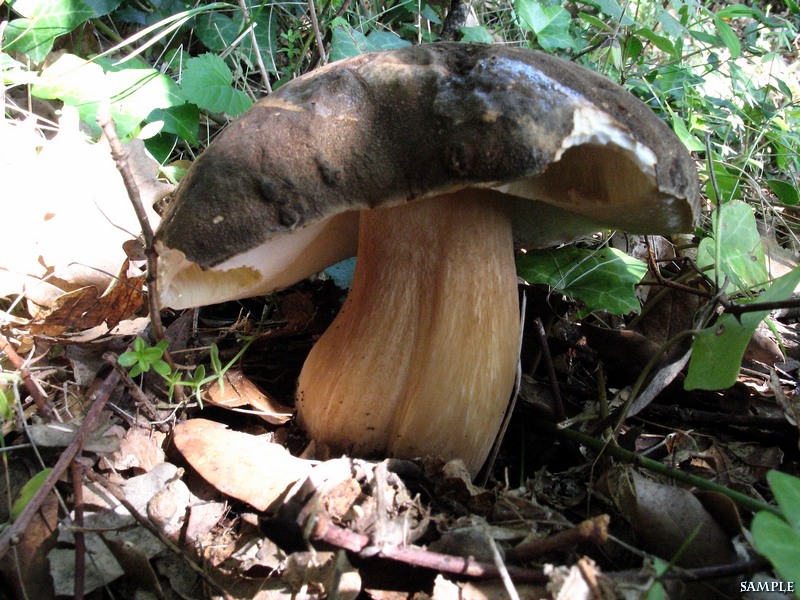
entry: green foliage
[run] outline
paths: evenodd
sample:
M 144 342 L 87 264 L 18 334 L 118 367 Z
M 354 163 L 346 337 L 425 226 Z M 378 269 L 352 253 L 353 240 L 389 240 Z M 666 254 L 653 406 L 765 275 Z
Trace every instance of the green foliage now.
M 761 511 L 754 517 L 751 528 L 755 548 L 770 561 L 779 575 L 785 580 L 791 582 L 800 582 L 800 478 L 776 471 L 770 471 L 767 476 L 770 487 L 783 514 L 783 519 L 769 512 Z M 800 597 L 800 592 L 796 591 L 795 595 Z
M 154 110 L 184 105 L 180 90 L 172 79 L 151 68 L 138 64 L 122 69 L 106 60 L 88 61 L 72 54 L 65 54 L 43 71 L 31 91 L 35 97 L 50 99 L 60 99 L 67 105 L 76 107 L 83 121 L 99 135 L 99 127 L 96 122 L 98 111 L 103 103 L 109 106 L 120 136 L 126 137 L 133 133 Z
M 237 11 L 232 16 L 216 11 L 199 16 L 195 22 L 194 31 L 207 49 L 213 53 L 222 53 L 232 47 L 228 60 L 230 65 L 235 66 L 239 60 L 244 61 L 248 67 L 253 68 L 257 63 L 257 50 L 266 55 L 274 55 L 277 50 L 278 40 L 278 24 L 274 11 L 266 9 L 262 3 L 248 21 L 241 12 Z M 252 27 L 255 34 L 256 46 L 250 36 L 244 34 Z M 270 60 L 267 64 L 268 71 L 275 72 L 273 64 Z M 286 34 L 280 33 L 281 39 Z
M 570 14 L 559 4 L 550 4 L 533 0 L 515 0 L 515 7 L 520 27 L 533 33 L 539 46 L 543 49 L 550 52 L 557 50 L 575 47 L 575 43 L 569 32 L 571 23 Z
M 232 88 L 233 75 L 230 69 L 220 57 L 207 53 L 195 58 L 189 59 L 183 72 L 181 87 L 185 99 L 203 109 L 213 112 L 222 112 L 234 116 L 241 114 L 251 106 L 252 102 L 243 91 Z
M 697 266 L 702 269 L 713 268 L 717 287 L 722 288 L 728 293 L 741 292 L 757 289 L 766 284 L 768 277 L 764 247 L 758 231 L 753 209 L 742 201 L 733 201 L 721 206 L 715 211 L 714 215 L 711 235 L 700 241 L 697 254 Z M 716 258 L 719 249 L 719 259 Z
M 6 42 L 2 45 L 6 51 L 14 51 L 28 55 L 34 63 L 41 63 L 52 49 L 56 38 L 71 31 L 91 18 L 97 15 L 96 11 L 83 0 L 17 0 L 13 5 L 13 10 L 23 17 L 9 21 L 5 32 Z
M 744 295 L 743 305 L 754 301 L 776 302 L 788 299 L 800 282 L 800 267 L 769 283 L 765 253 L 752 208 L 742 201 L 733 201 L 718 207 L 714 214 L 711 235 L 703 239 L 698 248 L 697 264 L 700 268 L 713 269 L 715 283 L 728 294 Z M 758 310 L 737 316 L 727 313 L 697 333 L 694 340 L 685 387 L 689 389 L 724 389 L 735 383 L 746 348 L 759 323 L 768 316 L 769 310 Z
M 410 42 L 404 40 L 394 33 L 375 30 L 366 35 L 352 28 L 340 26 L 333 30 L 331 49 L 329 59 L 334 61 L 351 57 L 367 52 L 386 50 L 410 45 Z
M 14 414 L 11 396 L 8 390 L 3 387 L 0 387 L 0 422 L 12 419 Z M 2 440 L 2 434 L 0 431 L 0 440 Z
M 635 293 L 635 287 L 646 274 L 647 268 L 643 263 L 614 248 L 605 247 L 597 250 L 589 250 L 570 246 L 557 251 L 530 251 L 520 256 L 517 261 L 518 272 L 523 279 L 532 282 L 544 283 L 563 293 L 579 299 L 584 307 L 581 316 L 599 310 L 605 310 L 614 314 L 625 314 L 639 311 L 640 305 Z
M 47 467 L 35 475 L 23 486 L 12 505 L 10 513 L 10 522 L 14 522 L 19 516 L 53 470 Z
M 739 318 L 729 313 L 724 314 L 710 326 L 700 331 L 695 337 L 685 385 L 686 389 L 701 389 L 712 390 L 728 388 L 736 382 L 744 352 L 759 323 L 769 315 L 768 309 L 743 313 Z M 756 300 L 762 302 L 776 302 L 788 299 L 800 282 L 800 267 L 773 281 Z M 746 304 L 750 300 L 741 302 Z
M 131 377 L 135 377 L 152 369 L 161 376 L 168 376 L 172 370 L 169 365 L 162 358 L 168 344 L 167 340 L 163 340 L 151 348 L 142 338 L 137 337 L 133 344 L 133 349 L 120 355 L 118 360 L 120 365 L 124 367 L 130 367 L 130 373 Z

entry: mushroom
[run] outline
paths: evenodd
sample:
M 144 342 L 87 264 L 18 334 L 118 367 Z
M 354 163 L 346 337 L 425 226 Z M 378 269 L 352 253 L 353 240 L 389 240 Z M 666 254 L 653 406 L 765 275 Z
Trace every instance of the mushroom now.
M 513 248 L 553 246 L 602 229 L 664 234 L 691 229 L 700 202 L 695 168 L 686 150 L 668 127 L 627 91 L 597 74 L 552 56 L 503 46 L 440 43 L 364 55 L 334 63 L 287 83 L 226 128 L 196 161 L 181 184 L 157 233 L 161 303 L 180 309 L 253 296 L 289 286 L 359 251 L 351 291 L 334 323 L 315 344 L 300 375 L 297 396 L 298 420 L 310 437 L 336 451 L 413 457 L 427 455 L 462 459 L 473 474 L 481 468 L 499 430 L 515 379 L 520 324 Z

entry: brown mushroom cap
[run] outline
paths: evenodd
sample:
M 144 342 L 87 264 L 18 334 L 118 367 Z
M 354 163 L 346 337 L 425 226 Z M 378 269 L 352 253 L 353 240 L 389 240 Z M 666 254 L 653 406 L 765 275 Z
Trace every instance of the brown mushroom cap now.
M 195 163 L 181 185 L 157 233 L 162 302 L 177 309 L 250 296 L 285 287 L 355 252 L 359 210 L 395 205 L 469 187 L 493 188 L 488 194 L 510 211 L 516 246 L 547 247 L 603 228 L 618 228 L 634 233 L 669 233 L 690 229 L 700 205 L 696 172 L 688 153 L 670 129 L 644 104 L 612 82 L 577 65 L 544 54 L 502 46 L 441 43 L 364 55 L 334 63 L 284 85 L 224 130 Z

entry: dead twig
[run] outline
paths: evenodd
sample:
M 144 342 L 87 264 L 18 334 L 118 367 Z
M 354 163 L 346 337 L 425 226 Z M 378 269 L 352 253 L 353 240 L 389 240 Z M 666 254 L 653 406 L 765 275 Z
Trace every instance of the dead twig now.
M 139 189 L 128 161 L 128 155 L 117 135 L 115 125 L 109 113 L 98 115 L 97 121 L 108 141 L 115 164 L 121 175 L 130 200 L 140 224 L 144 241 L 144 250 L 147 268 L 146 282 L 148 291 L 147 295 L 151 325 L 154 341 L 157 343 L 165 338 L 165 331 L 160 316 L 160 307 L 158 298 L 157 275 L 157 263 L 158 257 L 154 245 L 154 232 L 151 226 L 140 196 Z M 165 350 L 163 355 L 164 359 L 174 371 L 177 367 L 169 351 Z M 176 400 L 180 403 L 184 401 L 184 396 L 181 387 L 176 387 Z
M 323 38 L 320 29 L 315 6 L 314 0 L 308 0 L 309 11 L 317 45 L 320 58 L 320 60 L 324 66 L 328 61 L 327 55 L 325 51 Z
M 611 518 L 607 515 L 600 515 L 591 519 L 587 519 L 576 526 L 543 539 L 530 542 L 524 542 L 506 552 L 507 559 L 522 562 L 528 562 L 551 553 L 574 549 L 578 545 L 587 541 L 599 545 L 604 544 L 608 537 L 608 528 Z
M 269 80 L 269 75 L 263 60 L 255 31 L 255 23 L 251 23 L 249 29 L 249 34 L 258 65 L 267 93 L 272 93 L 272 89 Z M 249 22 L 252 20 L 245 0 L 239 0 L 239 4 L 243 14 L 245 22 Z
M 78 460 L 80 449 L 71 463 L 70 469 L 73 491 L 73 506 L 75 531 L 73 532 L 75 547 L 75 565 L 74 598 L 77 600 L 82 600 L 84 596 L 85 578 L 85 566 L 86 548 L 84 528 L 83 493 L 83 488 L 82 484 L 83 470 Z
M 20 374 L 27 390 L 36 406 L 40 416 L 46 421 L 52 421 L 55 417 L 54 411 L 47 397 L 40 388 L 26 367 L 24 359 L 18 355 L 8 340 L 4 335 L 0 334 L 0 350 L 8 359 L 12 365 Z
M 5 556 L 11 545 L 17 543 L 33 517 L 40 508 L 43 502 L 60 478 L 69 467 L 82 446 L 85 438 L 95 425 L 101 412 L 107 403 L 111 393 L 121 378 L 116 371 L 112 371 L 93 395 L 92 404 L 74 438 L 62 453 L 48 476 L 17 518 L 0 536 L 0 559 Z
M 550 381 L 551 390 L 556 419 L 560 421 L 566 420 L 566 414 L 562 399 L 553 361 L 550 352 L 546 333 L 541 319 L 537 317 L 534 321 L 534 325 L 538 337 L 543 358 L 544 358 L 548 373 L 548 377 Z
M 473 559 L 434 552 L 416 546 L 385 546 L 378 548 L 373 547 L 369 537 L 336 525 L 322 512 L 318 512 L 309 518 L 315 519 L 311 534 L 311 539 L 325 543 L 354 552 L 363 553 L 371 557 L 375 556 L 440 572 L 481 579 L 499 579 L 502 575 L 496 565 L 480 562 Z M 505 568 L 509 576 L 517 583 L 546 583 L 550 579 L 541 571 L 509 566 Z

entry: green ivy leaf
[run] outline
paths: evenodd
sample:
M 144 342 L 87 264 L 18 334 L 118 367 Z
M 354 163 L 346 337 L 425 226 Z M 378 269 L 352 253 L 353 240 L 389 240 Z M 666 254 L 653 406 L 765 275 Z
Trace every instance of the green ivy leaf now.
M 185 100 L 194 104 L 205 110 L 236 116 L 242 113 L 252 105 L 250 98 L 241 90 L 237 90 L 232 87 L 233 77 L 230 69 L 220 57 L 208 53 L 188 60 L 182 75 L 181 87 Z
M 159 121 L 163 121 L 163 132 L 174 134 L 193 145 L 197 145 L 199 142 L 198 138 L 199 130 L 199 111 L 196 105 L 192 104 L 180 104 L 182 105 L 170 107 L 165 109 L 155 109 L 147 118 L 147 122 Z
M 108 102 L 120 137 L 125 138 L 132 134 L 154 109 L 171 107 L 185 103 L 179 89 L 172 79 L 151 68 L 124 67 L 113 67 L 108 63 L 110 71 L 106 72 L 100 62 L 87 61 L 75 55 L 65 54 L 43 71 L 39 80 L 32 90 L 33 95 L 40 98 L 59 99 L 68 105 L 76 107 L 82 120 L 99 135 L 100 131 L 96 121 L 97 112 L 102 102 Z
M 227 49 L 238 39 L 239 43 L 232 54 L 236 57 L 242 57 L 251 65 L 255 63 L 255 49 L 249 33 L 242 38 L 242 33 L 247 25 L 242 14 L 238 13 L 236 17 L 232 18 L 219 12 L 211 12 L 198 17 L 195 28 L 195 32 L 207 49 L 214 53 L 219 53 Z M 264 10 L 256 9 L 253 22 L 256 41 L 259 49 L 263 55 L 273 55 L 277 52 L 278 26 L 276 12 L 268 9 Z M 264 61 L 266 68 L 275 73 L 273 61 Z
M 13 5 L 13 10 L 24 17 L 10 21 L 5 30 L 4 50 L 20 52 L 29 56 L 34 63 L 41 63 L 52 49 L 55 39 L 71 31 L 78 26 L 96 15 L 95 10 L 81 0 L 17 0 Z
M 368 42 L 366 36 L 360 32 L 354 29 L 341 26 L 336 26 L 332 32 L 331 50 L 329 54 L 329 59 L 331 62 L 355 56 L 367 52 Z
M 768 310 L 745 313 L 738 319 L 730 314 L 723 314 L 714 325 L 703 330 L 696 335 L 692 347 L 692 354 L 685 383 L 685 389 L 690 390 L 698 389 L 709 390 L 725 389 L 733 385 L 736 381 L 746 347 L 759 323 L 770 314 Z M 796 268 L 773 282 L 767 290 L 757 298 L 759 302 L 776 302 L 788 299 L 800 283 L 800 268 Z
M 797 188 L 789 183 L 781 180 L 772 179 L 766 181 L 766 183 L 772 192 L 777 196 L 781 203 L 788 206 L 796 206 L 800 201 L 800 195 Z
M 779 575 L 788 581 L 800 581 L 800 479 L 791 475 L 777 471 L 770 471 L 767 475 L 767 480 L 785 519 L 780 518 L 774 514 L 764 511 L 757 514 L 754 518 L 751 527 L 755 548 L 771 562 Z
M 365 35 L 354 29 L 343 26 L 336 26 L 333 31 L 329 58 L 331 62 L 355 56 L 368 52 L 393 49 L 410 45 L 410 43 L 391 32 L 373 30 L 369 35 Z
M 459 29 L 462 35 L 461 41 L 466 42 L 490 44 L 496 42 L 490 32 L 485 28 L 481 26 L 466 26 Z
M 528 282 L 546 284 L 566 294 L 580 299 L 584 305 L 582 316 L 598 310 L 605 310 L 616 315 L 639 311 L 640 305 L 635 293 L 635 287 L 648 270 L 643 263 L 618 250 L 606 247 L 595 251 L 568 246 L 557 250 L 530 251 L 517 259 L 517 269 L 520 276 Z
M 367 41 L 367 51 L 384 51 L 411 45 L 411 43 L 401 38 L 395 33 L 387 31 L 372 30 L 366 37 Z
M 779 505 L 786 520 L 795 530 L 800 531 L 800 478 L 778 471 L 772 470 L 767 475 L 767 480 L 778 504 Z
M 726 292 L 745 291 L 765 285 L 769 277 L 766 267 L 765 250 L 757 227 L 753 209 L 747 204 L 741 201 L 731 201 L 719 207 L 719 216 L 713 220 L 712 235 L 701 240 L 698 249 L 697 264 L 702 269 L 716 265 L 719 276 L 717 285 L 722 286 L 725 279 L 729 280 Z M 718 259 L 715 255 L 715 238 L 720 238 L 720 255 Z
M 538 44 L 545 50 L 549 52 L 563 48 L 570 48 L 574 47 L 574 41 L 569 33 L 569 27 L 571 20 L 570 14 L 559 5 L 547 6 L 535 0 L 515 0 L 515 9 L 521 27 L 534 33 Z

